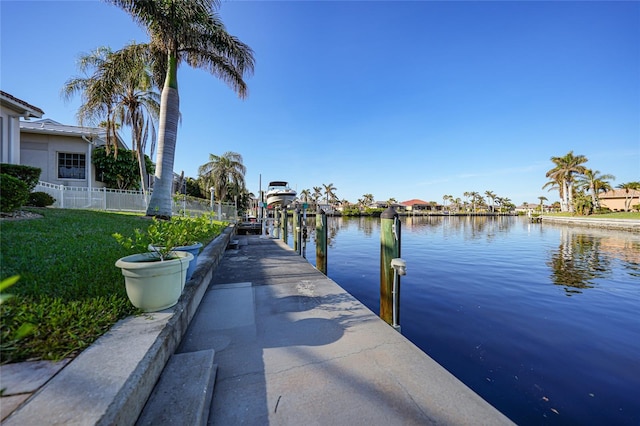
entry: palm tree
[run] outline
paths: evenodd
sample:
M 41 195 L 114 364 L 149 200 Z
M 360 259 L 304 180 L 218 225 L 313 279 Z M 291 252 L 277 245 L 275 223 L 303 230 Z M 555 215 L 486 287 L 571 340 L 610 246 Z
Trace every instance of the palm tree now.
M 300 193 L 300 197 L 299 197 L 302 201 L 306 203 L 309 201 L 310 197 L 311 194 L 309 189 L 303 189 Z
M 543 188 L 557 185 L 560 193 L 561 205 L 561 211 L 574 211 L 573 201 L 574 185 L 574 175 L 584 173 L 585 168 L 582 164 L 586 163 L 588 160 L 585 156 L 581 155 L 574 156 L 572 150 L 563 157 L 551 157 L 551 161 L 555 164 L 555 167 L 546 173 L 546 177 L 552 180 L 543 186 Z
M 76 115 L 78 122 L 81 126 L 87 123 L 104 127 L 107 131 L 107 143 L 105 147 L 108 155 L 112 146 L 117 154 L 118 145 L 113 141 L 118 128 L 118 124 L 112 121 L 113 117 L 114 93 L 116 83 L 107 79 L 104 75 L 105 71 L 105 64 L 112 53 L 111 49 L 107 47 L 99 47 L 93 52 L 81 55 L 77 64 L 79 71 L 86 77 L 74 77 L 66 82 L 61 93 L 64 100 L 69 100 L 76 94 L 81 93 L 81 105 Z
M 616 187 L 620 189 L 624 189 L 626 194 L 625 197 L 625 210 L 627 211 L 631 209 L 631 205 L 633 197 L 628 194 L 630 194 L 630 190 L 640 190 L 640 182 L 626 182 L 628 183 L 623 183 L 616 186 Z M 640 204 L 640 200 L 639 198 L 639 202 Z
M 370 205 L 374 202 L 374 198 L 373 194 L 369 193 L 365 193 L 367 194 L 363 194 L 362 203 L 361 201 L 362 206 L 367 207 L 372 206 Z
M 494 206 L 496 197 L 496 194 L 491 191 L 485 191 L 485 195 L 491 200 L 491 211 L 493 214 L 494 210 Z
M 478 192 L 465 192 L 463 195 L 468 198 L 470 198 L 471 204 L 472 202 L 472 209 L 475 214 L 476 212 L 476 203 L 478 203 L 481 198 L 482 198 Z
M 82 104 L 77 115 L 81 125 L 85 120 L 94 123 L 101 119 L 101 125 L 105 126 L 107 131 L 107 141 L 106 148 L 108 155 L 112 146 L 116 157 L 118 147 L 115 141 L 117 130 L 123 125 L 131 127 L 133 150 L 137 158 L 142 191 L 146 194 L 148 180 L 144 155 L 148 139 L 155 140 L 155 125 L 159 112 L 159 94 L 153 83 L 148 45 L 132 43 L 113 53 L 109 47 L 101 47 L 90 53 L 81 55 L 78 64 L 79 70 L 86 75 L 92 70 L 91 77 L 75 77 L 67 81 L 62 90 L 63 98 L 68 99 L 81 92 Z M 150 154 L 153 155 L 153 144 Z
M 598 194 L 601 192 L 605 192 L 611 189 L 611 186 L 608 180 L 615 180 L 615 176 L 609 174 L 601 175 L 600 171 L 596 171 L 589 169 L 585 169 L 584 173 L 576 178 L 576 183 L 578 187 L 590 193 L 593 207 L 596 210 L 600 208 L 600 203 Z
M 331 184 L 322 184 L 322 185 L 324 189 L 324 193 L 326 198 L 327 204 L 332 204 L 332 203 L 336 196 L 335 195 L 335 191 L 338 189 L 334 187 L 333 183 L 329 183 Z
M 125 72 L 122 76 L 122 91 L 116 94 L 116 103 L 114 112 L 118 122 L 131 127 L 133 149 L 137 157 L 141 181 L 141 187 L 145 195 L 147 190 L 147 174 L 144 156 L 146 145 L 150 137 L 152 144 L 150 152 L 152 157 L 155 149 L 156 131 L 156 123 L 159 117 L 160 105 L 160 95 L 153 81 L 153 76 L 151 68 L 152 59 L 148 45 L 132 43 L 112 55 L 112 62 L 115 66 L 114 73 Z
M 443 209 L 447 210 L 446 209 L 447 205 L 446 204 L 448 200 L 451 204 L 452 203 L 454 199 L 452 195 L 443 195 Z
M 318 206 L 318 202 L 322 196 L 322 188 L 320 187 L 313 187 L 313 193 L 312 198 L 317 207 Z
M 540 201 L 540 214 L 543 214 L 544 212 L 544 206 L 543 202 L 548 200 L 547 198 L 543 196 L 539 196 L 538 198 Z
M 151 51 L 155 53 L 157 66 L 164 71 L 164 82 L 162 90 L 159 121 L 158 148 L 154 189 L 146 214 L 161 217 L 171 217 L 171 197 L 173 178 L 173 168 L 177 135 L 177 128 L 180 115 L 177 76 L 178 65 L 183 61 L 192 67 L 206 70 L 229 85 L 241 99 L 247 97 L 247 87 L 244 78 L 245 74 L 252 74 L 254 67 L 254 57 L 251 48 L 227 32 L 222 21 L 215 11 L 219 5 L 218 0 L 106 0 L 130 14 L 134 20 L 146 29 L 151 39 L 150 43 Z
M 229 201 L 234 200 L 234 196 L 240 196 L 245 189 L 244 176 L 246 172 L 246 168 L 243 164 L 243 159 L 241 155 L 235 152 L 228 151 L 221 156 L 209 154 L 209 162 L 199 167 L 198 171 L 203 189 L 204 193 L 211 192 L 207 189 L 213 186 L 215 198 L 220 201 Z
M 456 198 L 452 200 L 454 204 L 456 211 L 457 212 L 458 212 L 460 207 L 461 201 L 462 200 L 458 197 L 456 197 Z
M 505 197 L 501 199 L 501 203 L 504 208 L 508 211 L 514 208 L 515 208 L 515 206 L 512 202 L 512 200 L 507 197 Z

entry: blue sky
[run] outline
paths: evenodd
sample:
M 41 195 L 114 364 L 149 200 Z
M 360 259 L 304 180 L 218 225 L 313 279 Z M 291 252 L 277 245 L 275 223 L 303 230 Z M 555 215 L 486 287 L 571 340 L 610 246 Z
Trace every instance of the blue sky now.
M 255 74 L 247 79 L 250 97 L 240 101 L 228 87 L 205 72 L 183 65 L 178 72 L 182 117 L 174 170 L 196 178 L 198 166 L 207 162 L 210 153 L 238 152 L 243 155 L 248 189 L 257 194 L 261 178 L 263 190 L 269 180 L 286 180 L 299 191 L 332 183 L 339 198 L 354 202 L 368 192 L 377 200 L 416 198 L 440 202 L 445 194 L 464 199 L 463 193 L 491 191 L 516 203 L 537 202 L 540 195 L 557 201 L 557 194 L 543 189 L 553 156 L 561 156 L 572 150 L 589 158 L 586 166 L 617 177 L 613 184 L 640 180 L 640 2 L 590 2 L 282 1 L 223 1 L 220 12 L 229 32 L 254 48 L 256 61 Z M 77 75 L 77 56 L 104 45 L 117 49 L 132 41 L 147 41 L 147 36 L 121 9 L 96 1 L 0 1 L 1 46 L 0 83 L 2 90 L 44 109 L 46 118 L 73 125 L 79 101 L 64 102 L 59 93 L 66 80 Z

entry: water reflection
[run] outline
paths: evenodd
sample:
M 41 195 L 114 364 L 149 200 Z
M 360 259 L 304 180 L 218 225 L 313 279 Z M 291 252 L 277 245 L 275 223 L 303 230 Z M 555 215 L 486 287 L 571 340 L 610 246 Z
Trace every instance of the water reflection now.
M 612 273 L 612 262 L 619 260 L 624 269 L 632 276 L 637 277 L 640 271 L 640 242 L 630 233 L 620 233 L 616 231 L 586 230 L 582 228 L 566 227 L 560 227 L 560 243 L 558 249 L 551 252 L 547 265 L 551 270 L 550 278 L 555 285 L 563 286 L 567 296 L 579 294 L 585 289 L 592 288 L 597 285 L 596 280 L 610 278 Z
M 481 241 L 490 244 L 499 236 L 505 236 L 511 239 L 516 239 L 518 234 L 523 232 L 528 235 L 535 233 L 543 234 L 553 232 L 559 234 L 559 244 L 557 249 L 549 250 L 546 265 L 549 269 L 551 283 L 564 287 L 567 296 L 578 294 L 584 290 L 596 286 L 598 280 L 610 278 L 614 262 L 619 263 L 621 269 L 633 277 L 640 278 L 640 235 L 629 232 L 577 227 L 532 224 L 524 218 L 475 216 L 457 217 L 433 216 L 400 217 L 404 233 L 409 237 L 436 235 L 443 240 L 460 239 L 466 242 Z M 340 232 L 368 238 L 378 238 L 380 227 L 380 218 L 359 217 L 351 218 L 329 217 L 327 221 L 328 231 L 328 248 L 334 248 Z M 311 244 L 315 244 L 315 218 L 310 216 L 307 220 Z

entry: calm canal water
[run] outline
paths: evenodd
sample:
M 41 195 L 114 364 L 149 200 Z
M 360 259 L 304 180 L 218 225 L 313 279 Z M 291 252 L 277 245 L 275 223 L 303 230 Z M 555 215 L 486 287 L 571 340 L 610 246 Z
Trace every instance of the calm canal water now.
M 640 234 L 545 224 L 531 224 L 523 217 L 424 217 L 420 218 L 402 217 L 402 257 L 407 263 L 407 274 L 401 281 L 401 333 L 517 424 L 640 425 Z M 368 218 L 329 218 L 328 276 L 372 310 L 379 313 L 379 292 L 380 220 Z M 310 263 L 316 264 L 313 234 L 305 254 Z M 315 218 L 309 221 L 310 230 L 315 229 Z

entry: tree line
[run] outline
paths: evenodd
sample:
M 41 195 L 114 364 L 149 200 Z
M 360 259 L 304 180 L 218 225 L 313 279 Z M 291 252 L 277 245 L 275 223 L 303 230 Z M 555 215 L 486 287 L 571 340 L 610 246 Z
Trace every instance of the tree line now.
M 586 215 L 603 210 L 599 198 L 601 193 L 613 190 L 610 180 L 615 180 L 615 176 L 608 174 L 603 174 L 598 170 L 593 170 L 584 165 L 589 161 L 585 155 L 574 155 L 571 150 L 565 156 L 551 157 L 554 167 L 547 172 L 546 176 L 549 180 L 542 188 L 558 191 L 560 200 L 560 208 L 562 212 L 570 212 Z M 640 182 L 633 182 L 618 184 L 617 188 L 625 190 L 625 194 L 630 194 L 630 190 L 640 190 Z M 632 197 L 627 196 L 625 202 L 625 210 L 632 210 Z

